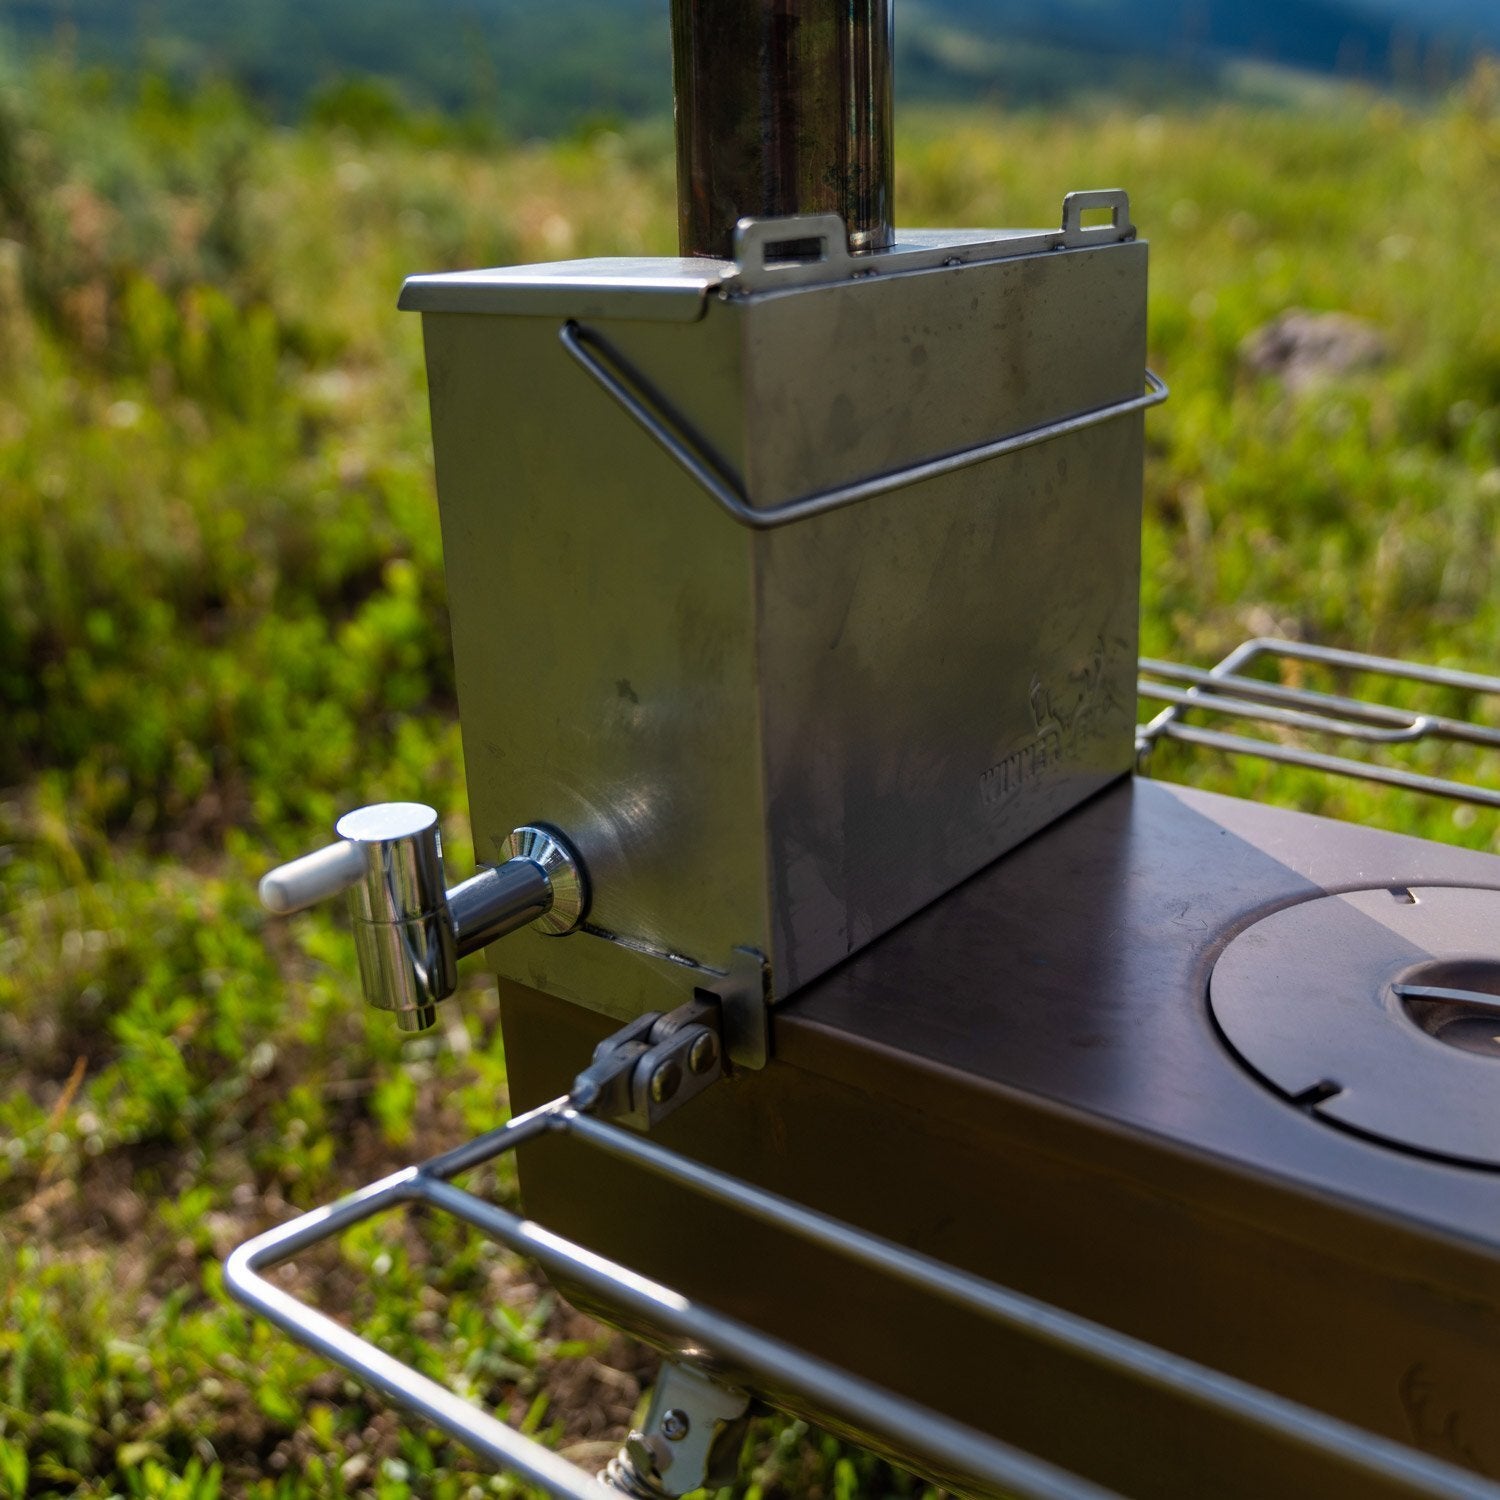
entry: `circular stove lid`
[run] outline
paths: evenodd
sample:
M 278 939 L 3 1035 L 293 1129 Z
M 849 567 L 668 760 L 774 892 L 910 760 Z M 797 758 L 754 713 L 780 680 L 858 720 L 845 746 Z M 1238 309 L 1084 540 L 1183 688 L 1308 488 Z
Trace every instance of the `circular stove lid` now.
M 1264 917 L 1233 940 L 1215 965 L 1209 985 L 1212 1013 L 1231 1047 L 1268 1085 L 1318 1116 L 1397 1147 L 1471 1165 L 1500 1167 L 1500 890 L 1445 887 L 1379 888 L 1317 898 Z

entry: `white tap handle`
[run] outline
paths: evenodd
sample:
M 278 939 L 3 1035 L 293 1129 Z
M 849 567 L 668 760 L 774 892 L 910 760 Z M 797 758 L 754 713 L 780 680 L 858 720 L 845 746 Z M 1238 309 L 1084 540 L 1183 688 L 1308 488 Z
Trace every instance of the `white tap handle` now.
M 366 857 L 362 846 L 342 838 L 336 843 L 277 867 L 266 874 L 259 883 L 259 897 L 264 907 L 274 914 L 283 915 L 301 910 L 351 887 L 363 878 L 366 870 Z

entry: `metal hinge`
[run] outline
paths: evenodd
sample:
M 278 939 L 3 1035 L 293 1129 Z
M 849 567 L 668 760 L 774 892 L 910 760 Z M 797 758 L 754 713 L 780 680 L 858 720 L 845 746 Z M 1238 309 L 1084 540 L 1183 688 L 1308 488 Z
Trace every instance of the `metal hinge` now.
M 669 1013 L 649 1013 L 633 1020 L 596 1046 L 591 1063 L 576 1076 L 568 1097 L 575 1109 L 647 1130 L 725 1075 L 722 1010 L 718 999 L 701 995 Z

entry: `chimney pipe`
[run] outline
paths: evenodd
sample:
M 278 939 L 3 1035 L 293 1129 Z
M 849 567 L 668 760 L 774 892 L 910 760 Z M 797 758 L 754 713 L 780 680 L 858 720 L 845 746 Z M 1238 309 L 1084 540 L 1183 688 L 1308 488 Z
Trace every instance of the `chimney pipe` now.
M 886 249 L 892 244 L 892 0 L 672 0 L 680 252 L 685 256 L 731 257 L 733 229 L 740 218 L 835 212 L 845 219 L 853 253 Z

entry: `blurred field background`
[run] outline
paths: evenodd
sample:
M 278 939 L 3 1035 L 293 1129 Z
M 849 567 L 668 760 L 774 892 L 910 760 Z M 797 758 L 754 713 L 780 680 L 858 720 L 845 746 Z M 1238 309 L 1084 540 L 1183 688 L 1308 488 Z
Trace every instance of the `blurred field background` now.
M 360 1003 L 347 931 L 327 912 L 270 923 L 253 898 L 263 868 L 320 842 L 347 805 L 393 797 L 442 807 L 452 870 L 470 863 L 417 320 L 393 309 L 405 273 L 577 255 L 672 253 L 672 183 L 667 128 L 580 129 L 548 144 L 513 144 L 404 112 L 384 91 L 351 86 L 324 97 L 296 124 L 270 125 L 231 89 L 120 81 L 64 63 L 39 62 L 0 91 L 0 1495 L 473 1497 L 514 1491 L 226 1302 L 218 1260 L 247 1235 L 497 1122 L 506 1100 L 494 999 L 477 974 L 435 1038 L 406 1041 Z M 1053 224 L 1067 188 L 1126 185 L 1153 249 L 1152 360 L 1175 394 L 1149 421 L 1143 649 L 1207 665 L 1244 636 L 1265 631 L 1492 671 L 1500 667 L 1500 71 L 1482 68 L 1434 104 L 1349 92 L 1312 110 L 1102 108 L 1069 116 L 907 110 L 900 125 L 898 208 L 905 224 Z M 322 1267 L 318 1295 L 393 1349 L 585 1461 L 603 1461 L 629 1423 L 650 1361 L 564 1308 L 519 1265 L 451 1224 L 382 1221 L 357 1230 Z M 1163 773 L 1481 847 L 1500 848 L 1495 816 L 1247 765 L 1166 757 Z M 922 1485 L 797 1424 L 764 1424 L 746 1456 L 742 1495 L 919 1496 Z M 1245 340 L 1297 307 L 1366 319 L 1387 350 L 1383 362 L 1297 388 L 1246 367 Z M 1418 761 L 1497 781 L 1495 766 L 1425 754 Z M 515 1185 L 503 1167 L 487 1186 L 509 1202 Z

